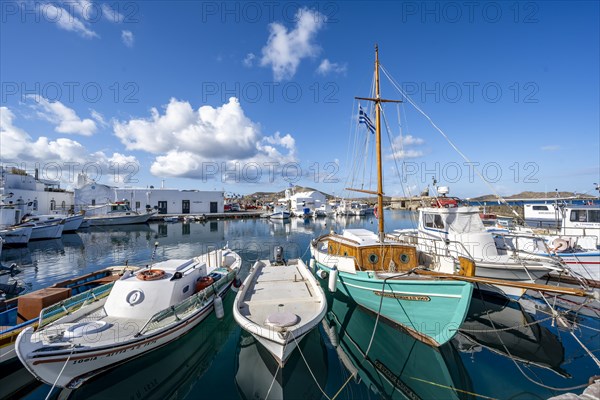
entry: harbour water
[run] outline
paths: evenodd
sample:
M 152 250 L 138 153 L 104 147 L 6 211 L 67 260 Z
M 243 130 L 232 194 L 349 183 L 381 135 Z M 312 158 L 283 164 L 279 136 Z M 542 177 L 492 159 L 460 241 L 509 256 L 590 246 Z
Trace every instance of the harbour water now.
M 591 376 L 600 374 L 600 369 L 567 329 L 558 327 L 548 315 L 542 303 L 526 298 L 520 304 L 475 291 L 469 316 L 453 340 L 437 349 L 418 342 L 394 326 L 365 311 L 338 293 L 328 295 L 328 313 L 319 328 L 306 337 L 283 369 L 279 369 L 269 354 L 237 326 L 230 312 L 234 296 L 231 292 L 225 300 L 225 317 L 220 321 L 213 314 L 187 335 L 156 351 L 110 370 L 74 391 L 54 389 L 50 398 L 73 399 L 262 399 L 377 399 L 381 398 L 440 399 L 475 399 L 479 398 L 518 399 L 543 399 L 569 391 L 580 394 Z M 2 264 L 18 263 L 23 271 L 14 277 L 32 291 L 67 278 L 112 265 L 144 265 L 152 259 L 156 241 L 159 242 L 154 259 L 189 258 L 227 243 L 244 258 L 242 278 L 256 259 L 270 258 L 275 245 L 283 246 L 286 259 L 300 257 L 309 262 L 309 240 L 332 229 L 338 232 L 347 227 L 375 228 L 376 220 L 371 216 L 307 220 L 273 221 L 261 219 L 237 219 L 215 220 L 199 223 L 159 223 L 85 230 L 58 240 L 34 242 L 21 249 L 3 249 Z M 16 362 L 0 371 L 0 398 L 45 399 L 52 387 L 38 382 Z M 600 319 L 578 315 L 573 317 L 579 323 L 573 333 L 595 356 L 600 356 Z M 388 229 L 414 227 L 414 213 L 388 210 L 385 215 Z

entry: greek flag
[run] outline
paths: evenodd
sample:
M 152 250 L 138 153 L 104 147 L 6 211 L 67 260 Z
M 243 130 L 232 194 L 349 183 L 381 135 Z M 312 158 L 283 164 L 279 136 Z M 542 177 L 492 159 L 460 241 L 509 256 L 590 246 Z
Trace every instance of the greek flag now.
M 375 133 L 375 127 L 374 125 L 368 116 L 364 111 L 360 105 L 359 106 L 359 115 L 358 119 L 359 123 L 364 123 L 371 133 Z

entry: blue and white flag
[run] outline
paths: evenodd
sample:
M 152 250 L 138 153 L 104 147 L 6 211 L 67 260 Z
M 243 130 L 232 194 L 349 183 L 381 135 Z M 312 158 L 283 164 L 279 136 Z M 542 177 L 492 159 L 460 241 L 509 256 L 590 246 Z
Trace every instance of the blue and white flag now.
M 360 105 L 359 106 L 359 115 L 358 119 L 359 123 L 364 123 L 371 133 L 374 133 L 376 128 L 368 116 L 364 111 Z

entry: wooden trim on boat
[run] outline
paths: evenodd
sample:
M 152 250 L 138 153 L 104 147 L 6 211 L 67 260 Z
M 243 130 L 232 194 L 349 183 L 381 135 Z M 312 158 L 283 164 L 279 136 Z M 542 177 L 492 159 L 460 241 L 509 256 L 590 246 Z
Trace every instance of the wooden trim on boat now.
M 560 294 L 567 294 L 582 297 L 593 297 L 593 294 L 582 289 L 559 287 L 549 285 L 521 282 L 516 282 L 499 279 L 478 277 L 472 277 L 448 274 L 432 271 L 418 269 L 414 271 L 417 274 L 431 276 L 442 279 L 448 279 L 459 280 L 474 283 L 480 283 L 511 287 L 534 290 Z

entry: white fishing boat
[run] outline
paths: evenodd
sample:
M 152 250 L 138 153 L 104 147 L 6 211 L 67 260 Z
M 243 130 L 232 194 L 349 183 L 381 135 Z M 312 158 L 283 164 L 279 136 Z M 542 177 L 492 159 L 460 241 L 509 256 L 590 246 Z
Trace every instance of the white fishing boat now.
M 85 303 L 78 309 L 46 326 L 41 326 L 35 333 L 33 328 L 27 328 L 19 334 L 15 347 L 18 357 L 28 370 L 41 381 L 61 387 L 76 387 L 89 378 L 107 369 L 153 350 L 179 338 L 201 322 L 215 309 L 218 316 L 223 314 L 222 299 L 234 282 L 241 265 L 241 257 L 225 247 L 191 259 L 173 259 L 155 263 L 135 273 L 129 272 L 115 282 L 109 295 L 102 299 Z M 40 316 L 40 322 L 57 310 L 50 308 L 43 311 Z
M 0 229 L 0 236 L 4 241 L 4 246 L 25 246 L 29 242 L 31 235 L 32 231 L 32 227 L 26 226 L 11 226 Z
M 301 259 L 283 260 L 281 247 L 277 247 L 275 261 L 261 260 L 256 262 L 237 294 L 233 308 L 233 314 L 236 321 L 242 328 L 252 334 L 273 356 L 282 367 L 302 338 L 320 322 L 326 313 L 327 303 L 322 289 L 305 264 Z
M 97 208 L 86 210 L 86 215 L 85 219 L 89 224 L 91 226 L 99 226 L 122 225 L 145 223 L 157 213 L 157 211 L 142 213 L 132 210 L 126 202 L 117 202 L 101 206 Z
M 568 275 L 570 270 L 560 259 L 546 255 L 533 253 L 530 249 L 524 249 L 520 252 L 512 251 L 497 245 L 494 234 L 486 229 L 481 220 L 478 207 L 460 206 L 454 202 L 448 202 L 449 198 L 445 197 L 448 191 L 447 187 L 439 187 L 438 191 L 442 196 L 429 207 L 423 207 L 419 209 L 419 219 L 417 229 L 404 229 L 395 231 L 395 236 L 403 242 L 416 244 L 419 250 L 431 254 L 442 262 L 454 263 L 457 257 L 466 257 L 473 260 L 476 265 L 476 275 L 480 277 L 499 279 L 512 282 L 520 282 L 531 283 L 549 273 Z M 507 294 L 518 298 L 524 293 L 524 289 L 517 288 L 501 287 Z
M 276 205 L 278 206 L 275 206 L 273 211 L 269 216 L 269 218 L 274 219 L 289 219 L 291 215 L 289 211 L 286 206 L 280 205 Z
M 99 298 L 107 295 L 110 291 L 111 285 L 105 284 L 116 281 L 127 270 L 134 270 L 138 268 L 129 266 L 113 266 L 55 283 L 49 287 L 24 294 L 14 298 L 0 302 L 0 370 L 10 361 L 17 358 L 14 348 L 15 341 L 19 333 L 29 326 L 37 327 L 39 322 L 38 318 L 43 308 L 60 302 L 63 308 L 49 317 L 53 321 L 59 317 L 66 314 L 68 310 L 92 297 Z M 41 324 L 48 324 L 46 320 Z
M 31 227 L 32 231 L 29 240 L 36 240 L 57 239 L 61 237 L 64 229 L 64 220 L 61 219 L 53 222 L 28 222 L 18 225 L 19 226 Z
M 82 212 L 74 215 L 60 214 L 31 215 L 26 216 L 23 222 L 45 223 L 50 222 L 56 222 L 62 220 L 64 220 L 63 232 L 70 232 L 75 231 L 79 229 L 84 219 L 84 213 Z

